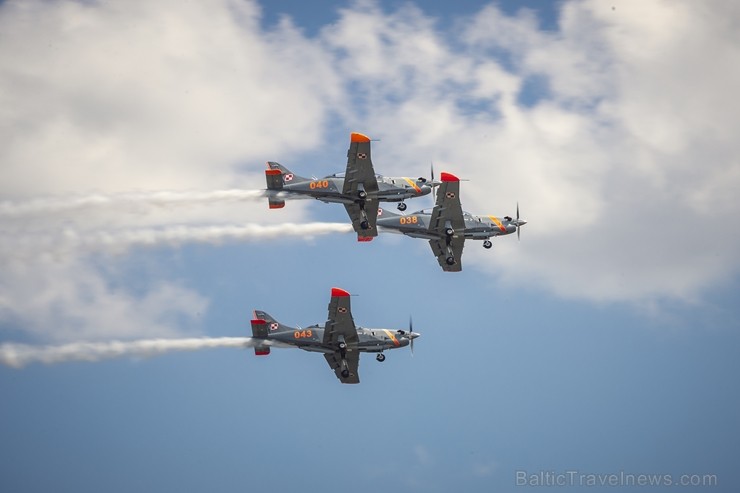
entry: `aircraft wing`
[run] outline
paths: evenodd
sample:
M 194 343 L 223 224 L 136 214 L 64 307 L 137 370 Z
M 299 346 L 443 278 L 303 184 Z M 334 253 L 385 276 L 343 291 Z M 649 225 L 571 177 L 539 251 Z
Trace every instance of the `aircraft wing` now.
M 369 137 L 359 133 L 352 133 L 350 146 L 347 155 L 348 159 L 342 193 L 346 195 L 358 196 L 360 183 L 369 195 L 378 191 L 378 184 L 371 158 L 371 145 Z
M 459 195 L 460 187 L 459 179 L 453 175 L 443 172 L 440 177 L 442 182 L 438 187 L 436 203 L 431 215 L 429 229 L 444 236 L 448 222 L 454 230 L 463 232 L 465 224 Z
M 324 355 L 328 363 L 342 383 L 359 383 L 358 371 L 359 361 L 359 353 L 357 347 L 359 337 L 352 317 L 350 303 L 350 296 L 348 292 L 338 288 L 332 288 L 330 302 L 328 308 L 328 319 L 325 326 L 323 345 L 338 349 L 332 353 L 328 353 Z M 342 337 L 347 345 L 344 355 L 349 371 L 349 376 L 344 378 L 341 374 L 342 368 L 342 353 L 338 348 Z
M 330 354 L 325 353 L 324 356 L 330 367 L 334 370 L 337 377 L 342 383 L 352 384 L 355 383 L 359 383 L 358 369 L 359 365 L 359 352 L 357 351 L 347 352 L 345 358 L 349 371 L 349 376 L 345 378 L 341 373 L 341 356 L 338 350 Z
M 435 233 L 439 238 L 430 240 L 430 246 L 440 265 L 444 271 L 456 272 L 462 270 L 461 259 L 464 243 L 464 235 L 465 223 L 459 195 L 460 187 L 459 179 L 451 174 L 443 172 L 441 176 L 441 183 L 438 188 L 436 202 L 430 218 L 429 231 Z M 448 246 L 456 262 L 450 266 L 446 261 L 450 254 L 448 250 Z M 446 233 L 448 228 L 452 228 L 455 232 L 452 237 L 448 237 Z
M 365 208 L 369 229 L 362 229 L 361 225 L 362 219 L 361 210 L 359 204 L 355 203 L 351 204 L 344 204 L 346 210 L 352 222 L 353 227 L 358 236 L 358 240 L 363 241 L 369 241 L 374 237 L 378 235 L 377 230 L 377 224 L 378 206 L 376 200 L 366 200 L 365 204 Z
M 458 272 L 462 270 L 461 260 L 464 243 L 464 237 L 453 237 L 450 244 L 455 261 L 454 265 L 448 265 L 446 261 L 448 254 L 446 242 L 446 238 L 435 239 L 429 241 L 432 250 L 443 270 L 450 272 Z

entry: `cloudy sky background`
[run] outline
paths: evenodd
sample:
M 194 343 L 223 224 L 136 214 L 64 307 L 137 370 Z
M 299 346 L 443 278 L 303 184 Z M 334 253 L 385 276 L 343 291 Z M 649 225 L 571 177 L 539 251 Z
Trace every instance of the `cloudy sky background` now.
M 120 491 L 189 487 L 294 489 L 306 484 L 351 483 L 355 490 L 427 491 L 515 489 L 515 471 L 576 470 L 591 473 L 717 474 L 721 491 L 736 490 L 738 442 L 738 308 L 740 148 L 736 135 L 740 124 L 740 8 L 729 3 L 567 1 L 542 7 L 539 2 L 321 2 L 317 4 L 212 0 L 205 2 L 2 2 L 0 12 L 0 342 L 38 345 L 147 338 L 249 335 L 250 311 L 260 307 L 292 326 L 323 322 L 331 286 L 352 291 L 355 320 L 360 325 L 404 328 L 410 315 L 421 334 L 413 360 L 405 351 L 391 352 L 383 365 L 363 356 L 358 387 L 340 386 L 319 356 L 286 349 L 258 359 L 249 350 L 219 349 L 154 358 L 0 369 L 3 418 L 0 427 L 0 475 L 13 491 Z M 463 177 L 462 204 L 470 213 L 514 215 L 517 201 L 526 220 L 521 239 L 498 238 L 490 252 L 468 241 L 460 275 L 441 273 L 425 242 L 388 234 L 361 245 L 337 223 L 347 223 L 343 207 L 302 200 L 272 212 L 254 190 L 264 188 L 264 161 L 277 160 L 302 175 L 321 176 L 344 169 L 351 130 L 372 136 L 375 170 L 388 175 L 428 176 L 430 165 Z M 430 206 L 429 197 L 408 202 L 410 211 Z

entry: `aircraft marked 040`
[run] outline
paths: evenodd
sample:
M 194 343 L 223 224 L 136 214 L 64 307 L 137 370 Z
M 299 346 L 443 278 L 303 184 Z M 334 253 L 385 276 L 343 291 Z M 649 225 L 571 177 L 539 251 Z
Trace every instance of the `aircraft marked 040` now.
M 378 234 L 376 223 L 379 202 L 399 202 L 398 209 L 403 211 L 407 208 L 404 200 L 429 194 L 435 184 L 422 177 L 415 180 L 407 177 L 385 177 L 375 174 L 371 158 L 371 142 L 369 137 L 359 133 L 351 133 L 346 171 L 319 179 L 310 179 L 299 176 L 277 162 L 267 162 L 266 177 L 269 209 L 283 208 L 285 204 L 284 198 L 289 195 L 311 197 L 324 202 L 340 203 L 344 205 L 360 241 L 369 241 Z

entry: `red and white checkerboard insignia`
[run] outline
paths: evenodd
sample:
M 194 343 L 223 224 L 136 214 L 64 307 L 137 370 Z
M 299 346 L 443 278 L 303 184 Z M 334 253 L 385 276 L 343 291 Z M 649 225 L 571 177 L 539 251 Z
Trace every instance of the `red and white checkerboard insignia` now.
M 358 153 L 357 155 L 358 159 L 367 159 L 367 154 L 365 153 Z
M 338 310 L 339 313 L 347 313 L 347 309 L 344 307 L 339 307 Z
M 270 330 L 277 330 L 279 328 L 279 324 L 274 322 L 270 324 Z
M 450 199 L 454 199 L 455 197 L 455 193 L 453 192 L 447 192 L 446 194 L 446 198 Z
M 378 211 L 378 217 L 382 216 L 383 209 L 381 208 L 379 208 Z
M 284 181 L 292 181 L 294 177 L 295 176 L 291 173 L 288 173 L 284 175 Z

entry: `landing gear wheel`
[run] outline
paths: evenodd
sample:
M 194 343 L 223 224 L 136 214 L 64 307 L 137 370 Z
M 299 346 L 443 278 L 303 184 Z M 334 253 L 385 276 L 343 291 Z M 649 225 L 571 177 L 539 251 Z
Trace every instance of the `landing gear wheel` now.
M 367 196 L 367 192 L 363 190 L 360 190 L 358 193 L 358 197 L 361 199 L 365 200 Z
M 485 240 L 483 243 L 483 247 L 487 249 L 490 249 L 492 246 L 492 242 L 489 240 Z
M 350 373 L 349 370 L 345 369 L 341 371 L 341 374 L 344 379 L 345 378 L 349 377 Z
M 386 358 L 384 354 L 380 353 L 376 356 L 376 360 L 379 362 L 381 362 L 385 361 Z
M 455 232 L 454 229 L 450 228 L 446 228 L 445 233 L 445 234 L 449 237 L 453 236 Z
M 447 265 L 453 265 L 455 264 L 455 260 L 454 257 L 450 256 L 446 258 L 446 261 Z
M 346 350 L 347 346 L 345 342 L 340 342 L 339 345 L 339 349 L 343 351 L 344 350 Z
M 407 209 L 407 205 L 405 203 L 401 202 L 397 205 L 397 209 L 400 211 L 404 211 Z
M 365 220 L 366 221 L 362 221 L 360 224 L 361 229 L 365 230 L 369 229 L 369 222 Z

